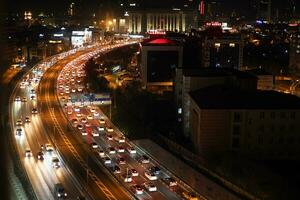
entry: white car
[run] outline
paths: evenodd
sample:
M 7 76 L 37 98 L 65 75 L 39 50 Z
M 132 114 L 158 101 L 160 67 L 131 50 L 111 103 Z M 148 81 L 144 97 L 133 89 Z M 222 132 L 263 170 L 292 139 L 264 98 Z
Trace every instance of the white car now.
M 99 135 L 100 134 L 96 131 L 92 131 L 93 138 L 94 137 L 98 137 Z
M 127 149 L 130 154 L 136 154 L 136 149 L 132 148 L 134 147 L 130 147 Z
M 108 148 L 109 154 L 116 154 L 116 151 L 114 147 L 110 147 Z
M 105 120 L 104 119 L 100 119 L 99 122 L 101 124 L 105 124 Z
M 46 144 L 45 147 L 46 151 L 51 152 L 54 150 L 53 146 L 50 144 Z
M 142 155 L 141 162 L 144 164 L 146 164 L 150 162 L 150 160 L 148 156 L 144 155 Z
M 95 113 L 96 112 L 95 108 L 91 108 L 90 111 L 91 113 Z
M 68 115 L 71 115 L 73 112 L 70 108 L 67 112 Z
M 87 123 L 87 119 L 86 118 L 82 118 L 79 120 L 83 123 Z
M 114 131 L 113 128 L 109 127 L 106 127 L 106 131 L 109 132 L 113 132 Z
M 127 183 L 132 182 L 132 176 L 129 174 L 125 176 L 124 181 Z
M 117 148 L 118 153 L 124 153 L 125 151 L 124 147 L 120 146 Z
M 17 136 L 21 136 L 23 131 L 22 130 L 21 128 L 17 128 L 16 130 L 16 134 Z
M 136 185 L 134 186 L 136 194 L 143 194 L 144 190 L 140 185 Z
M 107 156 L 106 155 L 103 159 L 105 164 L 111 164 L 111 159 Z
M 100 126 L 98 128 L 99 131 L 104 131 L 105 130 L 104 127 Z
M 93 142 L 91 145 L 91 146 L 93 149 L 97 149 L 99 147 L 97 143 Z
M 33 108 L 32 110 L 32 114 L 37 114 L 38 112 L 37 108 Z
M 125 137 L 121 137 L 117 138 L 117 141 L 120 143 L 125 143 Z
M 77 126 L 78 130 L 82 130 L 83 129 L 83 125 L 79 124 Z
M 82 136 L 87 136 L 87 131 L 83 129 L 81 132 Z
M 101 158 L 104 158 L 106 156 L 103 150 L 99 150 L 98 153 Z
M 96 118 L 97 117 L 100 115 L 98 112 L 94 112 L 93 114 Z
M 21 126 L 22 124 L 22 120 L 20 119 L 19 118 L 16 122 L 17 127 L 18 126 Z
M 145 175 L 149 180 L 157 180 L 157 176 L 155 174 L 148 171 L 147 172 L 146 170 Z
M 75 107 L 74 110 L 76 112 L 80 112 L 80 108 L 79 107 Z
M 58 158 L 57 157 L 53 157 L 52 160 L 52 164 L 53 168 L 59 168 L 60 166 L 60 162 Z
M 33 155 L 31 150 L 29 149 L 28 148 L 25 152 L 25 157 L 32 157 L 32 155 Z
M 139 174 L 136 169 L 131 169 L 130 171 L 133 177 L 135 177 L 139 175 Z
M 26 116 L 25 118 L 25 122 L 28 123 L 31 121 L 29 116 Z
M 108 133 L 107 138 L 109 141 L 112 141 L 113 139 L 112 135 L 109 135 Z
M 15 99 L 15 101 L 21 101 L 21 97 L 20 96 L 16 96 Z
M 148 182 L 144 183 L 146 189 L 150 192 L 152 192 L 157 191 L 157 187 L 151 182 Z

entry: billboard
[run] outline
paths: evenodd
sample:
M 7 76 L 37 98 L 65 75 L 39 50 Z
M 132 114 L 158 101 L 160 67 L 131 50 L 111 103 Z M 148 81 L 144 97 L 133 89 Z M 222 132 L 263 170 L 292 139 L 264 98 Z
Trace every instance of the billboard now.
M 90 31 L 87 29 L 83 30 L 85 31 L 72 31 L 71 42 L 72 46 L 76 48 L 77 47 L 81 47 L 85 44 L 88 44 L 92 42 L 92 31 Z

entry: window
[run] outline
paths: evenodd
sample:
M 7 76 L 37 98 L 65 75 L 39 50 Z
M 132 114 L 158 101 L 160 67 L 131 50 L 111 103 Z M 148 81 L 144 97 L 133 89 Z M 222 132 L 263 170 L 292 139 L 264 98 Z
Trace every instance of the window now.
M 289 127 L 289 131 L 293 132 L 295 129 L 294 124 L 291 124 Z
M 235 135 L 240 135 L 240 126 L 239 125 L 235 125 L 233 126 L 233 130 L 232 134 Z
M 283 119 L 286 117 L 286 113 L 285 112 L 281 112 L 280 114 L 280 118 Z
M 264 119 L 265 117 L 265 113 L 264 112 L 260 112 L 260 119 Z
M 271 125 L 270 130 L 272 133 L 275 132 L 275 129 L 274 125 Z
M 275 119 L 276 115 L 275 117 L 275 112 L 271 112 L 270 116 L 272 118 L 270 119 Z
M 239 148 L 240 146 L 240 142 L 239 138 L 233 138 L 232 143 L 232 148 Z
M 258 144 L 263 144 L 263 137 L 264 136 L 260 135 L 258 137 Z
M 280 132 L 281 132 L 285 131 L 286 127 L 285 125 L 281 125 L 280 128 Z
M 237 112 L 234 112 L 234 122 L 241 122 L 241 114 Z
M 295 119 L 296 117 L 296 113 L 295 112 L 291 112 L 290 117 L 291 119 Z
M 259 131 L 264 132 L 265 128 L 264 125 L 260 125 L 259 127 Z
M 274 136 L 271 136 L 270 141 L 269 139 L 269 144 L 273 144 L 274 142 Z

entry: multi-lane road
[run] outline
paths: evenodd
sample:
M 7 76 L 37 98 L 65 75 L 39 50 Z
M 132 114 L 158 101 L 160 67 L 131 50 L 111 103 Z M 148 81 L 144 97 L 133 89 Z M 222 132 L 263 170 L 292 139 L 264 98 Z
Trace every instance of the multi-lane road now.
M 89 92 L 83 80 L 85 75 L 83 67 L 87 60 L 121 45 L 116 45 L 109 45 L 93 46 L 53 57 L 51 62 L 38 65 L 30 71 L 16 87 L 11 97 L 10 104 L 10 118 L 13 132 L 15 136 L 18 152 L 38 199 L 58 199 L 58 193 L 56 184 L 60 183 L 64 189 L 63 197 L 69 199 L 75 199 L 82 195 L 87 199 L 107 199 L 111 200 L 124 199 L 207 199 L 182 182 L 177 177 L 166 169 L 160 169 L 160 164 L 146 155 L 123 135 L 101 111 L 96 105 L 70 105 L 71 94 L 76 95 Z M 46 146 L 50 144 L 54 151 L 48 151 Z M 42 154 L 44 159 L 38 159 L 38 154 Z M 58 163 L 54 162 L 54 158 L 58 158 Z

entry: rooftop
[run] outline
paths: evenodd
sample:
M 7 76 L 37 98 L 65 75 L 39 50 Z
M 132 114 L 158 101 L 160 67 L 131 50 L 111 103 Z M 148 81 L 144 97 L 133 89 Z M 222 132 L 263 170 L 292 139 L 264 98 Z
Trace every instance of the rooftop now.
M 173 40 L 172 40 L 162 37 L 158 38 L 154 38 L 146 39 L 141 43 L 143 47 L 144 46 L 174 46 L 178 45 L 178 42 Z
M 250 90 L 243 90 L 235 88 L 230 88 L 220 85 L 205 88 L 190 92 L 190 95 L 200 108 L 209 109 L 300 109 L 300 98 L 293 95 L 281 93 L 274 91 Z
M 184 76 L 199 77 L 215 77 L 232 76 L 236 76 L 239 78 L 250 78 L 255 79 L 257 78 L 253 75 L 249 73 L 233 69 L 229 68 L 195 68 L 191 69 L 185 68 L 183 70 L 183 74 Z
M 267 72 L 263 69 L 249 69 L 251 70 L 247 70 L 245 71 L 255 75 L 273 75 Z

